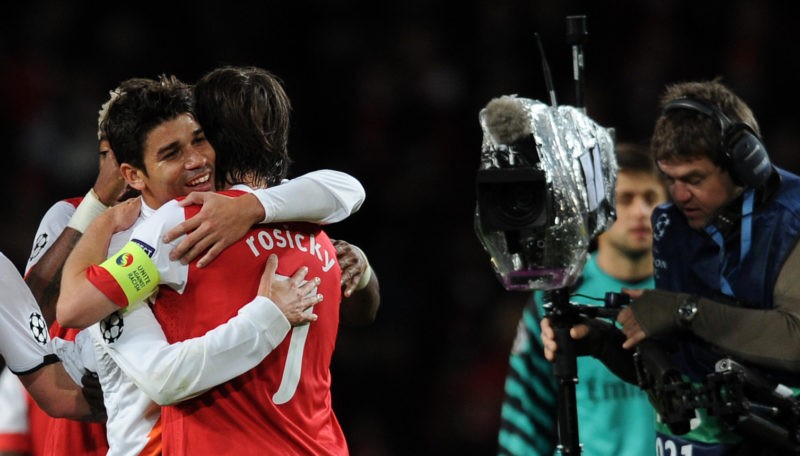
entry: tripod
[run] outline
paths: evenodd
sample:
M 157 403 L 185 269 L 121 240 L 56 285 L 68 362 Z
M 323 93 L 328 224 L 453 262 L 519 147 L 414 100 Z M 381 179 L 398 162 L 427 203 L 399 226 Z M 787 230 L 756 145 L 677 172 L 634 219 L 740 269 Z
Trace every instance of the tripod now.
M 572 326 L 578 321 L 579 315 L 577 311 L 569 302 L 569 289 L 561 288 L 551 292 L 551 306 L 548 313 L 554 332 L 555 340 L 559 347 L 553 363 L 553 371 L 558 387 L 558 448 L 560 453 L 564 455 L 575 455 L 580 454 L 581 450 L 579 439 L 577 415 L 577 405 L 575 387 L 578 381 L 577 374 L 577 356 L 573 341 L 569 333 Z
M 630 297 L 624 293 L 606 292 L 603 306 L 591 306 L 569 302 L 570 292 L 568 288 L 561 288 L 549 292 L 546 317 L 550 319 L 558 349 L 552 364 L 558 388 L 558 449 L 562 455 L 578 455 L 581 451 L 579 440 L 575 386 L 578 381 L 577 363 L 578 349 L 577 343 L 570 335 L 570 330 L 575 324 L 598 317 L 614 320 L 621 307 L 630 303 Z M 612 366 L 606 366 L 625 379 L 625 374 L 618 373 Z M 631 371 L 630 376 L 636 375 Z

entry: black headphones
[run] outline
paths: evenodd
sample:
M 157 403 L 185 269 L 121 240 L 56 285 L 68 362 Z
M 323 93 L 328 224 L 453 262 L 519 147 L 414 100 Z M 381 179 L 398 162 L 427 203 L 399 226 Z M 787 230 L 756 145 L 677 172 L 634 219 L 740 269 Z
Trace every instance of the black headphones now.
M 681 98 L 670 101 L 664 106 L 663 113 L 678 109 L 685 109 L 698 112 L 718 122 L 721 130 L 721 142 L 719 146 L 719 153 L 722 161 L 736 183 L 748 187 L 757 187 L 763 185 L 772 173 L 772 166 L 765 147 L 759 137 L 750 126 L 742 122 L 733 123 L 727 116 L 714 106 L 707 102 L 686 98 Z

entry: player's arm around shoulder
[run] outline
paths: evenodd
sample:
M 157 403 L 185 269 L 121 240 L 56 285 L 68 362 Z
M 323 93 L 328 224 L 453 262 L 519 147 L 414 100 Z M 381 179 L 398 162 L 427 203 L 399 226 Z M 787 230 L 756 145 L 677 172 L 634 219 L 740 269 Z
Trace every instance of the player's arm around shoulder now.
M 169 405 L 195 396 L 219 384 L 227 381 L 255 367 L 282 342 L 292 327 L 316 321 L 317 316 L 312 313 L 313 306 L 321 302 L 322 296 L 315 292 L 320 282 L 319 277 L 305 280 L 309 268 L 301 267 L 292 277 L 281 280 L 276 274 L 278 259 L 272 254 L 263 273 L 257 297 L 241 308 L 236 316 L 201 336 L 169 344 L 160 325 L 148 306 L 140 306 L 130 312 L 113 316 L 90 328 L 95 339 L 143 392 L 160 405 Z
M 182 206 L 201 205 L 201 211 L 189 219 L 176 224 L 165 234 L 165 242 L 180 241 L 170 255 L 171 260 L 187 264 L 203 254 L 196 264 L 201 268 L 209 264 L 227 247 L 242 238 L 253 225 L 277 222 L 304 221 L 319 224 L 329 224 L 344 220 L 359 209 L 365 198 L 364 188 L 357 179 L 345 173 L 329 170 L 320 170 L 311 172 L 273 187 L 257 189 L 238 197 L 225 196 L 212 192 L 191 193 L 178 204 Z
M 98 321 L 119 308 L 118 304 L 113 301 L 90 281 L 87 276 L 87 270 L 103 262 L 106 258 L 111 238 L 114 233 L 128 229 L 139 216 L 141 201 L 138 197 L 115 206 L 93 220 L 65 262 L 62 274 L 60 295 L 56 307 L 56 318 L 63 327 L 84 328 Z

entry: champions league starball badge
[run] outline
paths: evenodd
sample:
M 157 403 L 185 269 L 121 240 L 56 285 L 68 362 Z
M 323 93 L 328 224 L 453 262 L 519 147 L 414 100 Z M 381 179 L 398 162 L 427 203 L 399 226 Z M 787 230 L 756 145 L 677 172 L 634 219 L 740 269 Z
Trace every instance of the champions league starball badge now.
M 48 330 L 46 323 L 42 315 L 34 312 L 30 315 L 29 319 L 29 323 L 30 329 L 34 338 L 38 343 L 42 345 L 46 345 L 49 337 Z
M 42 233 L 35 241 L 32 253 L 29 260 L 32 260 L 37 257 L 43 250 L 46 246 L 48 242 L 48 233 Z
M 117 341 L 123 332 L 124 321 L 119 312 L 114 312 L 105 319 L 100 321 L 100 328 L 104 341 L 109 344 Z

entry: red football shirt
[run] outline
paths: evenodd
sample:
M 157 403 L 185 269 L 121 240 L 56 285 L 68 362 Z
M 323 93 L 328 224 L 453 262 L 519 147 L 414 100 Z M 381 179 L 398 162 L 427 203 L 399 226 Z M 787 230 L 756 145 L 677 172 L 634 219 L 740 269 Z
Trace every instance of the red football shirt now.
M 348 454 L 346 441 L 331 406 L 331 377 L 329 368 L 337 336 L 341 295 L 341 274 L 333 245 L 327 235 L 315 224 L 294 223 L 256 226 L 242 239 L 228 248 L 208 266 L 199 270 L 194 263 L 187 266 L 172 262 L 170 267 L 188 268 L 183 294 L 162 286 L 153 310 L 171 343 L 202 335 L 236 315 L 239 309 L 255 296 L 267 258 L 272 252 L 279 256 L 278 273 L 290 277 L 301 265 L 310 268 L 307 278 L 318 277 L 322 280 L 317 291 L 325 297 L 313 310 L 320 318 L 311 324 L 293 328 L 284 341 L 256 368 L 195 398 L 162 409 L 163 443 L 164 454 L 266 454 L 341 455 Z M 174 225 L 174 213 L 165 224 L 159 210 L 135 231 L 131 239 L 147 240 L 163 238 L 161 232 L 139 238 L 138 231 L 148 231 L 147 224 L 167 229 Z M 183 219 L 193 216 L 199 207 L 175 208 Z M 166 249 L 155 247 L 154 259 Z

